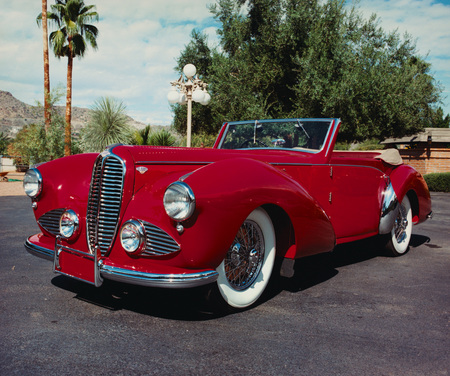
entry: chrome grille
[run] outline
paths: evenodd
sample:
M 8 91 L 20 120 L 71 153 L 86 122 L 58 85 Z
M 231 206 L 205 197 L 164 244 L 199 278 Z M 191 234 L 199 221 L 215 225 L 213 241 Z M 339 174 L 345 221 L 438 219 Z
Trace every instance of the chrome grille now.
M 60 209 L 55 209 L 48 212 L 42 215 L 38 220 L 38 224 L 42 227 L 47 231 L 55 236 L 60 234 L 60 231 L 59 224 L 61 216 L 64 212 L 65 208 L 58 208 Z
M 146 248 L 141 254 L 151 256 L 160 256 L 169 254 L 180 250 L 180 248 L 173 238 L 164 231 L 158 227 L 154 225 L 147 222 L 142 222 L 144 226 L 146 235 Z
M 91 254 L 94 250 L 97 244 L 103 255 L 109 251 L 113 243 L 117 229 L 121 205 L 125 170 L 123 162 L 120 158 L 112 154 L 105 156 L 100 155 L 96 161 L 93 170 L 86 218 L 87 224 L 87 234 L 88 242 Z

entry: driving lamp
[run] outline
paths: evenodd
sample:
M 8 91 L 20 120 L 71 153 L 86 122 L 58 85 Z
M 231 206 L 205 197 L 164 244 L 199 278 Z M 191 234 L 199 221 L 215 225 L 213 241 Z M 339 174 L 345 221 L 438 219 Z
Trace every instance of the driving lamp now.
M 42 177 L 40 173 L 37 169 L 33 168 L 27 171 L 24 177 L 23 183 L 23 187 L 25 191 L 25 192 L 29 197 L 33 199 L 37 197 L 41 192 L 42 190 Z
M 186 183 L 182 182 L 175 182 L 170 185 L 166 190 L 163 201 L 165 210 L 169 217 L 177 221 L 182 221 L 188 219 L 194 213 L 195 207 L 195 197 L 191 188 Z

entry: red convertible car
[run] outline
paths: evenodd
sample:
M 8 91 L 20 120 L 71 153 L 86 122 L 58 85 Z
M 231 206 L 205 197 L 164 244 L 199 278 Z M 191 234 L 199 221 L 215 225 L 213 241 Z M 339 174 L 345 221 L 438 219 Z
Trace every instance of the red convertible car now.
M 85 154 L 66 157 L 36 166 L 28 171 L 24 179 L 24 189 L 32 201 L 32 207 L 41 232 L 28 238 L 24 246 L 30 253 L 53 261 L 53 271 L 99 286 L 106 279 L 139 285 L 172 288 L 187 288 L 209 284 L 230 307 L 245 308 L 255 303 L 264 291 L 274 269 L 275 257 L 290 260 L 332 250 L 336 245 L 382 234 L 388 238 L 387 248 L 396 256 L 408 251 L 412 225 L 425 221 L 431 214 L 430 194 L 422 176 L 411 167 L 403 164 L 398 151 L 350 152 L 333 151 L 340 124 L 340 119 L 284 119 L 231 122 L 224 124 L 212 149 L 112 145 L 100 154 Z

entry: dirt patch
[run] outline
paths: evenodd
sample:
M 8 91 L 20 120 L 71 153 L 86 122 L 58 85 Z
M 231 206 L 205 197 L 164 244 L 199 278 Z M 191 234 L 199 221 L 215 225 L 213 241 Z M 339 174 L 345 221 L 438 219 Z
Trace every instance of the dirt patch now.
M 0 181 L 0 196 L 21 196 L 26 194 L 23 189 L 23 185 L 22 180 L 23 182 L 24 173 L 15 172 L 11 172 L 6 175 L 9 181 Z

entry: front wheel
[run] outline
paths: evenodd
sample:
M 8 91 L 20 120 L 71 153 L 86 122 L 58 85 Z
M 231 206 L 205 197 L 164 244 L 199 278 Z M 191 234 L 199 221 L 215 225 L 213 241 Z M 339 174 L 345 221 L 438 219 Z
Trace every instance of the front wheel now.
M 217 282 L 217 286 L 222 297 L 229 306 L 236 308 L 245 308 L 255 303 L 264 291 L 269 281 L 273 269 L 275 258 L 275 232 L 269 215 L 262 209 L 258 208 L 251 213 L 242 224 L 237 233 L 234 240 L 227 253 L 224 259 L 217 269 L 219 276 Z
M 390 237 L 388 243 L 386 247 L 390 254 L 394 256 L 399 256 L 404 254 L 408 251 L 411 238 L 412 228 L 412 211 L 410 202 L 407 196 L 405 196 L 402 201 L 400 205 L 399 212 L 394 224 L 392 231 L 391 229 Z

